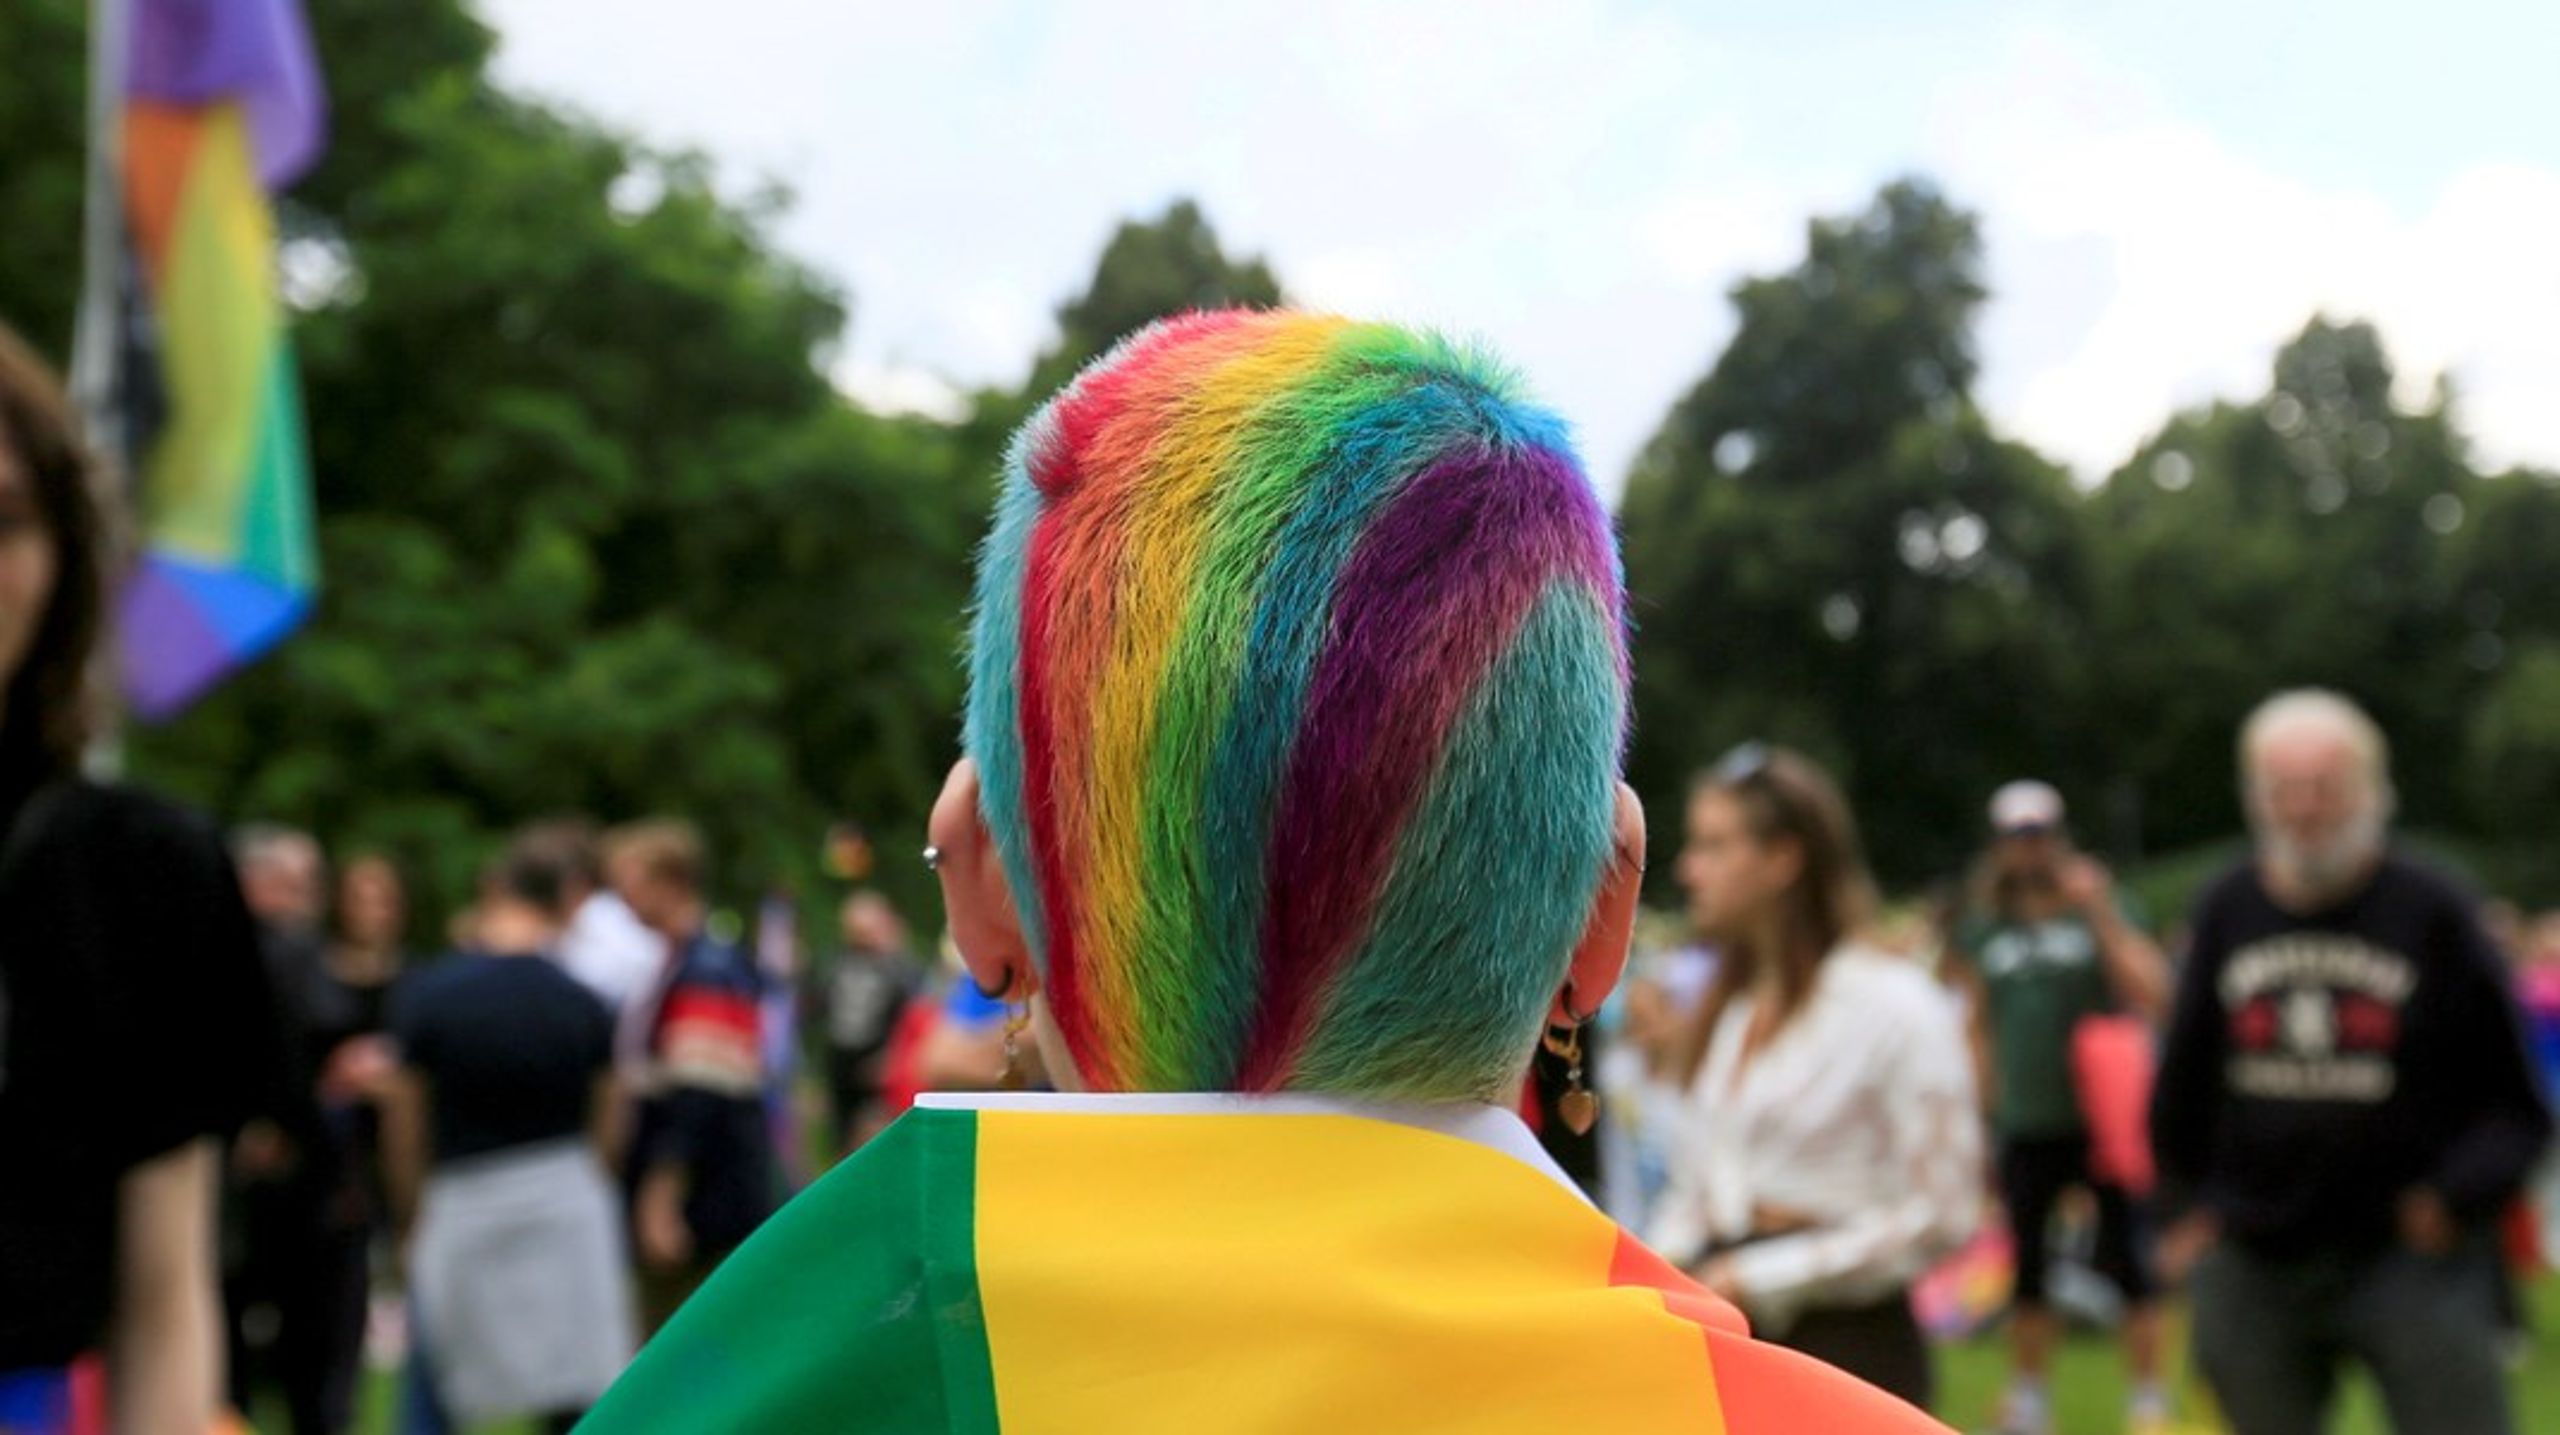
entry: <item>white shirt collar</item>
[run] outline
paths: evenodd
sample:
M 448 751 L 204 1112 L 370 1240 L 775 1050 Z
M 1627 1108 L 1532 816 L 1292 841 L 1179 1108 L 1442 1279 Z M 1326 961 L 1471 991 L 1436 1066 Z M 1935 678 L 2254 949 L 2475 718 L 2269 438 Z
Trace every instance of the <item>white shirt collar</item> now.
M 926 1092 L 915 1101 L 920 1109 L 1135 1115 L 1334 1115 L 1381 1121 L 1439 1133 L 1478 1144 L 1523 1162 L 1589 1205 L 1589 1199 L 1549 1155 L 1516 1112 L 1484 1103 L 1404 1103 L 1363 1101 L 1297 1093 L 1261 1096 L 1226 1093 L 1152 1093 Z

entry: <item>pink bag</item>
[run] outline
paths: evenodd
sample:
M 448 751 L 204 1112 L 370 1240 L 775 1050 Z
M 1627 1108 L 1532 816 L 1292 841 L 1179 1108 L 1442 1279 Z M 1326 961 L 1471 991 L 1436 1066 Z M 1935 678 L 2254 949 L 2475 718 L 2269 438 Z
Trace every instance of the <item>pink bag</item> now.
M 2148 1129 L 2148 1112 L 2156 1066 L 2156 1055 L 2149 1026 L 2137 1018 L 2118 1014 L 2085 1017 L 2073 1028 L 2072 1065 L 2079 1104 L 2090 1135 L 2092 1175 L 2138 1197 L 2148 1195 L 2157 1180 Z

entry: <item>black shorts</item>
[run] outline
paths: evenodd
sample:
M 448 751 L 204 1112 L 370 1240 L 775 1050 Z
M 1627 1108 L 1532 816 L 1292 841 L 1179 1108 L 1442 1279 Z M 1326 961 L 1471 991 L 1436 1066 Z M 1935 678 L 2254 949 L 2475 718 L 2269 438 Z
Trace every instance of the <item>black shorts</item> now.
M 848 1125 L 867 1107 L 878 1100 L 881 1092 L 882 1069 L 885 1063 L 880 1049 L 863 1051 L 829 1048 L 825 1064 L 827 1085 L 834 1120 L 841 1126 Z
M 2002 1142 L 1999 1164 L 2001 1192 L 2015 1242 L 2015 1302 L 2040 1306 L 2045 1301 L 2051 1215 L 2064 1192 L 2076 1186 L 2091 1191 L 2098 1216 L 2093 1268 L 2114 1283 L 2128 1302 L 2146 1302 L 2156 1289 L 2130 1197 L 2120 1186 L 2096 1180 L 2091 1174 L 2087 1136 L 2077 1134 L 2046 1138 L 2014 1138 Z

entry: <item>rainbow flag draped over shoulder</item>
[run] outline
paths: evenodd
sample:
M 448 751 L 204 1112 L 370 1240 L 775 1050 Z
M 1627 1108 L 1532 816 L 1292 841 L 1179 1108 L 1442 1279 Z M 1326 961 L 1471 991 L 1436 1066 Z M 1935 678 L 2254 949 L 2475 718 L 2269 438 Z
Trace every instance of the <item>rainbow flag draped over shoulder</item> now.
M 1317 1112 L 1176 1113 L 1095 1108 L 1143 1098 L 1058 1099 L 981 1110 L 916 1109 L 802 1195 L 737 1252 L 665 1329 L 580 1428 L 586 1432 L 863 1430 L 881 1435 L 1196 1435 L 1200 1432 L 1549 1434 L 1574 1429 L 1731 1435 L 1899 1435 L 1944 1429 L 1910 1406 L 1800 1355 L 1751 1340 L 1741 1317 L 1634 1241 L 1548 1171 L 1476 1139 L 1366 1116 Z
M 94 267 L 89 283 L 114 306 L 112 371 L 104 416 L 137 476 L 143 553 L 121 604 L 120 645 L 125 691 L 146 719 L 175 713 L 229 671 L 275 645 L 304 618 L 318 584 L 299 387 L 277 287 L 275 227 L 268 197 L 316 160 L 323 140 L 323 102 L 314 58 L 297 0 L 105 0 L 97 14 L 122 39 L 101 44 L 101 85 L 116 94 L 113 181 L 121 209 L 121 252 Z

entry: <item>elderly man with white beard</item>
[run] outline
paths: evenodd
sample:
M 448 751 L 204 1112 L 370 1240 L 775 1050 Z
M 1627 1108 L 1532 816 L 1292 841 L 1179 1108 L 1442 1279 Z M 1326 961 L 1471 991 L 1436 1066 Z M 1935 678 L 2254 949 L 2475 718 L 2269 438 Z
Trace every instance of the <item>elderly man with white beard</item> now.
M 2201 896 L 2161 1065 L 2151 1120 L 2166 1202 L 2177 1217 L 2161 1253 L 2168 1269 L 2192 1266 L 2196 1356 L 2237 1435 L 2318 1435 L 2348 1360 L 2372 1371 L 2399 1435 L 2507 1435 L 2516 1428 L 2499 1354 L 2497 1219 L 2553 1131 L 2523 1047 L 2520 1017 L 2502 965 L 2461 888 L 2388 845 L 2393 798 L 2384 736 L 2360 709 L 2335 693 L 2302 690 L 2271 697 L 2245 723 L 2238 753 L 2255 854 Z

